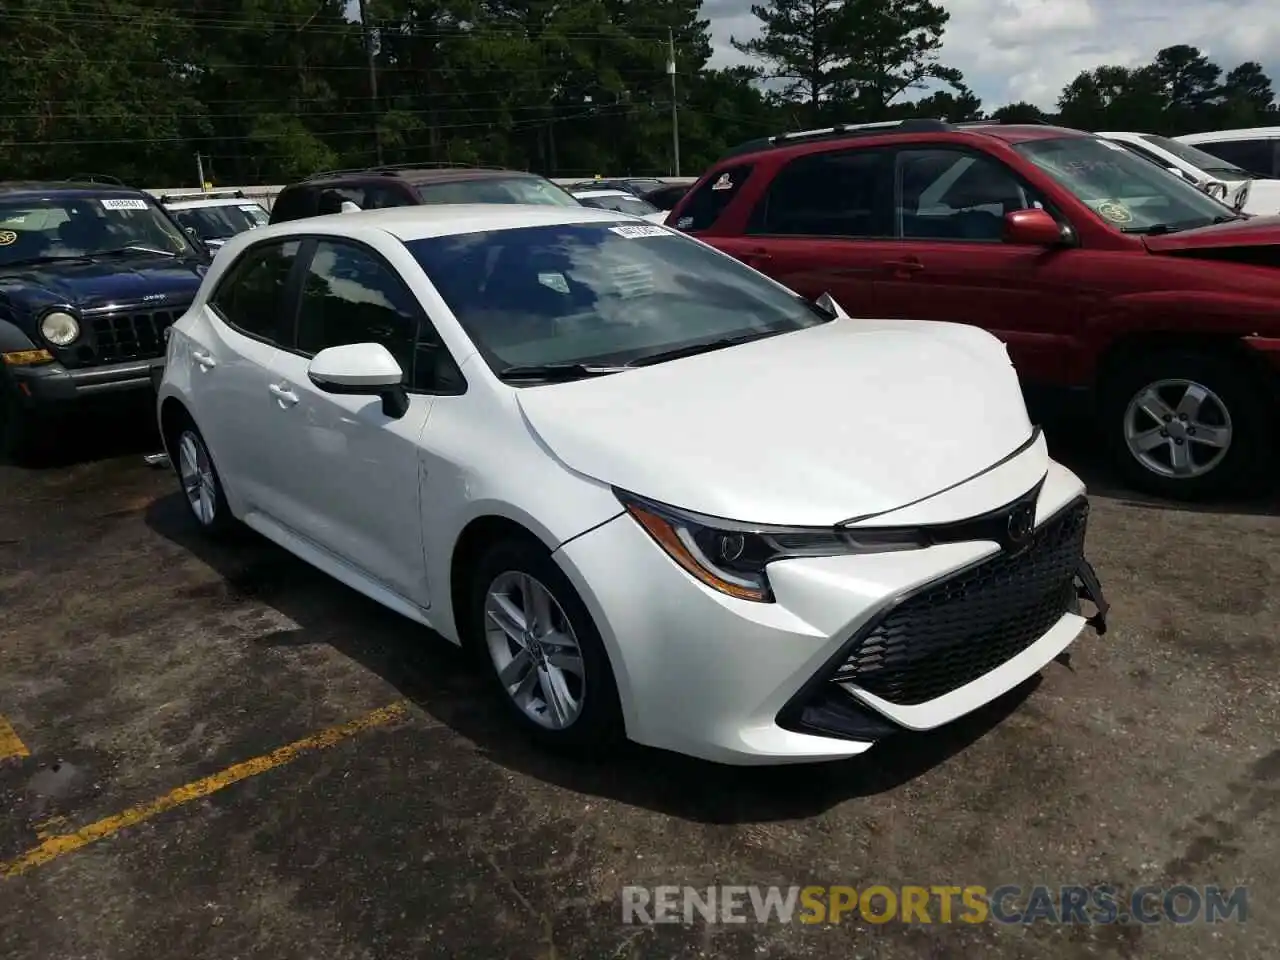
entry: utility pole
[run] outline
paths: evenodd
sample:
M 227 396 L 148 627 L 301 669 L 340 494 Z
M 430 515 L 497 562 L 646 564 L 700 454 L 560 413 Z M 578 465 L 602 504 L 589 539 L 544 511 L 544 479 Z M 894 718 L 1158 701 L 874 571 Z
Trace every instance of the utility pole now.
M 206 183 L 201 153 L 197 152 L 195 156 L 198 174 L 198 182 L 200 190 L 204 192 Z
M 677 92 L 675 50 L 672 30 L 669 27 L 668 32 L 669 49 L 668 53 L 667 72 L 670 78 L 672 100 L 671 104 L 672 140 L 674 167 L 673 177 L 680 177 L 680 162 L 678 116 L 678 110 L 676 98 Z
M 367 4 L 370 0 L 359 0 L 359 12 L 367 55 L 369 75 L 369 83 L 371 103 L 371 114 L 374 119 L 374 133 L 377 162 L 380 166 L 383 162 L 383 153 L 378 121 L 380 114 L 378 103 L 377 77 L 374 38 L 374 32 L 372 28 L 367 10 Z

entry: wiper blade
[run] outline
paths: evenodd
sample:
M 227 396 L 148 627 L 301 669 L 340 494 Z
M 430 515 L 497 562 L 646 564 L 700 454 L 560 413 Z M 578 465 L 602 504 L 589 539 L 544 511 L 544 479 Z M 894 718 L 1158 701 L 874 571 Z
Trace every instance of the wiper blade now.
M 638 367 L 705 353 L 775 335 L 776 331 L 757 332 L 690 344 L 642 356 L 628 363 L 627 367 Z
M 625 366 L 569 362 L 559 363 L 516 365 L 507 366 L 498 371 L 498 376 L 504 380 L 521 380 L 541 382 L 559 382 L 624 372 L 629 368 Z
M 171 251 L 160 250 L 140 245 L 128 245 L 123 247 L 102 251 L 98 251 L 92 254 L 92 256 L 109 256 L 133 253 L 162 256 L 173 258 L 177 258 L 178 254 Z

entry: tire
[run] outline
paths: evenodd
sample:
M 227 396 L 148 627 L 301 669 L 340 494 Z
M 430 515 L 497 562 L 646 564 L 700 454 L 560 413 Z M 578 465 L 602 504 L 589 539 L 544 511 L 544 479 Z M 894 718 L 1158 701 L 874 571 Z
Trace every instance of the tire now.
M 1198 500 L 1227 494 L 1256 492 L 1271 481 L 1276 445 L 1276 407 L 1264 385 L 1244 363 L 1219 354 L 1176 350 L 1143 356 L 1109 379 L 1101 393 L 1100 426 L 1119 470 L 1131 486 L 1169 499 Z M 1145 456 L 1139 452 L 1146 442 L 1157 444 Z M 1180 400 L 1190 404 L 1179 410 Z
M 469 588 L 464 642 L 471 648 L 489 677 L 493 691 L 524 731 L 545 747 L 582 756 L 599 756 L 625 739 L 616 684 L 608 656 L 592 618 L 575 589 L 541 544 L 511 540 L 497 543 L 484 552 L 475 567 Z M 502 596 L 520 615 L 513 626 L 518 627 L 523 617 L 526 585 L 535 593 L 540 588 L 550 596 L 551 633 L 540 623 L 533 632 L 544 634 L 532 647 L 517 644 L 489 613 L 500 609 L 494 594 Z M 500 668 L 522 657 L 525 667 L 512 666 L 512 689 L 501 679 Z M 569 694 L 558 715 L 545 687 Z M 562 643 L 549 644 L 547 636 L 559 637 Z M 571 645 L 576 645 L 577 655 L 575 664 Z
M 211 455 L 201 433 L 189 416 L 185 414 L 165 438 L 171 462 L 181 488 L 181 494 L 191 516 L 202 533 L 213 539 L 224 539 L 237 530 L 238 525 L 229 508 L 222 483 Z

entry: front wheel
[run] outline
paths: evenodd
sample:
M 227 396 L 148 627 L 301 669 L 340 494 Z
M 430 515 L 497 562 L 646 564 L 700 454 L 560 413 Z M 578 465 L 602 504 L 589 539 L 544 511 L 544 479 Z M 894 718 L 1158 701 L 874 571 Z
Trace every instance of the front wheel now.
M 1269 482 L 1275 450 L 1275 415 L 1272 400 L 1247 367 L 1229 358 L 1184 351 L 1171 351 L 1142 358 L 1117 375 L 1104 387 L 1101 413 L 1104 430 L 1118 467 L 1133 486 L 1167 498 L 1191 500 L 1229 493 L 1253 492 Z
M 590 615 L 570 581 L 540 545 L 509 540 L 491 547 L 480 559 L 473 576 L 470 600 L 468 640 L 488 665 L 496 694 L 519 724 L 543 744 L 582 753 L 596 753 L 621 741 L 623 728 L 616 685 L 604 645 Z
M 217 469 L 199 430 L 188 417 L 172 431 L 168 443 L 172 462 L 182 488 L 183 497 L 193 517 L 203 532 L 212 537 L 223 537 L 237 526 L 229 508 Z

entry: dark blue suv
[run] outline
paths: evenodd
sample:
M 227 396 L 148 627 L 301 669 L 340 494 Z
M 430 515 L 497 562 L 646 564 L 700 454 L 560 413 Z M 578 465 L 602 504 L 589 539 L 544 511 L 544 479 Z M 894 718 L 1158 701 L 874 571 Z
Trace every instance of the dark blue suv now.
M 92 401 L 107 394 L 152 390 L 151 369 L 163 365 L 166 329 L 188 308 L 208 265 L 209 250 L 185 233 L 152 197 L 137 189 L 99 183 L 51 182 L 0 182 L 0 454 L 19 459 L 33 450 L 37 442 L 58 432 L 48 428 L 54 417 L 78 401 Z

